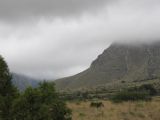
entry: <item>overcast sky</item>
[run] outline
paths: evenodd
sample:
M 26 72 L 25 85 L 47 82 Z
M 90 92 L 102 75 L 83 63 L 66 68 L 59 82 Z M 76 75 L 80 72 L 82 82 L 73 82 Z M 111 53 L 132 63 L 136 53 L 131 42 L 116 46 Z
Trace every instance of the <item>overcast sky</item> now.
M 113 41 L 130 42 L 138 42 L 142 41 L 149 42 L 160 39 L 160 0 L 0 0 L 0 54 L 6 59 L 11 71 L 38 78 L 44 79 L 44 78 L 48 79 L 64 77 L 78 73 L 89 67 L 92 61 L 108 47 Z

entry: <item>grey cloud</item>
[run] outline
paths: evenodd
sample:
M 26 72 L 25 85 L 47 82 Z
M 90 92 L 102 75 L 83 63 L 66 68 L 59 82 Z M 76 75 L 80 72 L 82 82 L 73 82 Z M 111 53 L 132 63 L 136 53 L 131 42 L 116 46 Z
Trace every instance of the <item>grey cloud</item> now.
M 45 18 L 40 18 L 35 22 L 27 21 L 25 25 L 23 24 L 8 24 L 0 23 L 0 52 L 6 59 L 9 65 L 10 69 L 14 72 L 21 73 L 40 78 L 57 78 L 75 74 L 89 67 L 91 62 L 105 49 L 114 41 L 123 42 L 138 42 L 151 42 L 155 40 L 160 40 L 160 1 L 156 0 L 118 0 L 112 4 L 106 6 L 105 8 L 101 3 L 106 1 L 99 2 L 99 0 L 92 0 L 93 3 L 91 4 L 91 0 L 81 0 L 83 1 L 73 0 L 73 5 L 70 0 L 70 4 L 64 2 L 67 6 L 61 7 L 62 2 L 57 1 L 54 1 L 58 7 L 51 9 L 43 9 L 39 11 L 37 8 L 31 7 L 31 10 L 28 9 L 27 5 L 20 5 L 24 7 L 15 9 L 16 8 L 4 8 L 11 10 L 7 12 L 3 18 L 11 18 L 9 14 L 12 10 L 14 17 L 23 16 L 29 16 L 32 14 L 34 18 L 41 15 Z M 97 8 L 97 14 L 86 14 L 82 16 L 76 17 L 70 17 L 71 14 L 78 14 L 88 10 L 92 12 Z M 49 20 L 49 18 L 43 15 L 56 15 L 63 16 L 64 14 L 70 18 L 60 18 Z M 73 11 L 64 11 L 69 6 L 76 6 Z M 12 2 L 13 6 L 19 5 Z M 15 12 L 20 10 L 21 8 L 21 12 Z M 25 4 L 26 0 L 23 0 Z M 3 12 L 0 10 L 0 14 Z M 34 5 L 32 2 L 31 6 Z M 2 14 L 0 17 L 2 19 Z M 7 1 L 5 0 L 3 3 Z M 47 4 L 48 2 L 43 5 Z
M 84 12 L 89 11 L 95 10 L 105 5 L 110 0 L 0 0 L 0 19 L 10 20 L 19 19 L 26 19 L 29 17 L 34 18 L 38 16 L 42 17 L 46 17 L 46 16 L 50 17 L 61 16 L 59 17 L 74 15 L 80 14 Z

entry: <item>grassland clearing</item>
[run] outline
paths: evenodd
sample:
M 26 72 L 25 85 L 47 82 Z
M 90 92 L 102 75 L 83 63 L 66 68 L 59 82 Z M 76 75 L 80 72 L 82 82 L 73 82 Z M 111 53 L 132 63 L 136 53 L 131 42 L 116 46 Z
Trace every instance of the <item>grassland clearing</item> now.
M 91 107 L 90 106 L 91 101 L 70 102 L 68 102 L 68 106 L 72 109 L 73 114 L 72 116 L 73 120 L 160 120 L 160 97 L 154 97 L 152 101 L 139 101 L 131 102 L 113 103 L 109 100 L 103 101 L 104 107 L 98 108 L 99 109 Z

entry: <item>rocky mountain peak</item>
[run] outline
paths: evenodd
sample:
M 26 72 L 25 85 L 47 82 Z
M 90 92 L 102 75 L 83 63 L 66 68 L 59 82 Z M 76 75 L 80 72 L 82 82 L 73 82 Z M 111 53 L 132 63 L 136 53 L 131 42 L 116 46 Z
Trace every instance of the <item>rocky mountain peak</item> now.
M 155 42 L 153 43 L 129 44 L 115 43 L 113 44 L 108 48 L 100 55 L 98 57 L 95 61 L 93 61 L 90 67 L 90 68 L 83 72 L 74 76 L 57 81 L 57 84 L 60 85 L 59 83 L 63 83 L 60 81 L 67 81 L 67 86 L 72 87 L 86 86 L 86 87 L 90 86 L 94 86 L 103 84 L 107 84 L 114 81 L 118 81 L 122 80 L 129 81 L 134 81 L 151 79 L 158 78 L 160 77 L 160 42 Z

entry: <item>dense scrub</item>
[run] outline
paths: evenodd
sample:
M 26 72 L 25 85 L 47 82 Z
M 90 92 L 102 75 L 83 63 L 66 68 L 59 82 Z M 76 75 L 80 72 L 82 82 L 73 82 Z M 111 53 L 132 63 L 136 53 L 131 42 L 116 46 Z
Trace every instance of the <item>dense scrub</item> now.
M 39 85 L 39 87 L 35 88 L 30 87 L 26 89 L 23 93 L 20 93 L 13 85 L 11 81 L 12 77 L 10 73 L 7 65 L 3 59 L 4 58 L 0 57 L 0 120 L 71 120 L 71 110 L 67 108 L 65 102 L 60 99 L 59 96 L 55 90 L 55 88 L 54 83 L 44 82 Z
M 111 96 L 111 100 L 115 102 L 130 101 L 145 100 L 150 100 L 151 98 L 147 92 L 143 92 L 131 91 L 122 91 L 118 93 L 116 93 L 112 98 Z
M 58 98 L 58 94 L 55 92 L 54 85 L 55 84 L 51 83 L 43 82 L 45 83 L 41 83 L 38 88 L 31 88 L 31 87 L 26 89 L 23 94 L 21 94 L 19 98 L 14 101 L 13 108 L 13 119 L 20 120 L 23 118 L 23 120 L 46 120 L 44 119 L 51 120 L 70 120 L 71 118 L 70 113 L 72 112 L 66 107 L 65 103 Z
M 91 89 L 84 89 L 76 91 L 69 90 L 64 91 L 60 91 L 60 97 L 63 99 L 71 101 L 76 100 L 81 100 L 79 101 L 86 100 L 101 99 L 105 100 L 111 98 L 115 98 L 116 96 L 120 98 L 120 96 L 124 96 L 125 97 L 124 99 L 131 99 L 136 100 L 140 99 L 142 100 L 149 99 L 153 96 L 157 96 L 160 95 L 160 90 L 156 87 L 160 85 L 156 83 L 153 83 L 155 84 L 148 82 L 150 83 L 146 82 L 148 83 L 135 84 L 129 83 L 123 86 L 114 88 L 108 88 L 104 86 L 99 87 Z M 136 97 L 129 98 L 129 96 L 134 96 Z M 128 95 L 128 98 L 127 97 Z
M 111 100 L 115 102 L 130 101 L 145 100 L 151 100 L 152 96 L 156 95 L 157 93 L 156 89 L 151 85 L 149 84 L 145 84 L 143 85 L 138 87 L 134 87 L 127 89 L 121 91 L 117 93 L 111 97 Z

